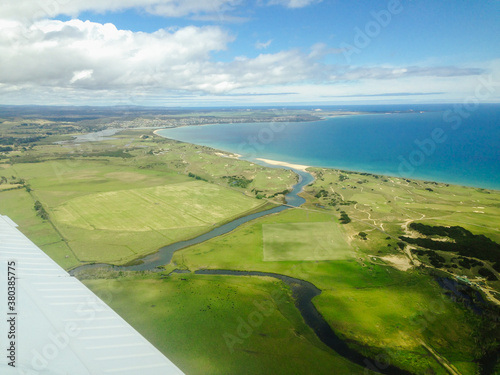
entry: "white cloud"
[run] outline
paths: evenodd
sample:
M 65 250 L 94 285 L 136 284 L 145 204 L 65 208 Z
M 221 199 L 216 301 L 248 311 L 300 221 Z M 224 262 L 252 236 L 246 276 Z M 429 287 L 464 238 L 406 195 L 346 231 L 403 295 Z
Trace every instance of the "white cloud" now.
M 164 29 L 149 33 L 118 30 L 114 25 L 75 20 L 64 22 L 56 20 L 41 20 L 28 27 L 18 23 L 5 23 L 0 25 L 0 83 L 17 87 L 40 86 L 64 89 L 107 90 L 125 90 L 139 88 L 150 90 L 165 90 L 217 93 L 224 93 L 237 88 L 252 87 L 277 83 L 287 83 L 316 78 L 323 74 L 319 66 L 306 55 L 297 50 L 285 51 L 274 54 L 262 54 L 254 58 L 240 57 L 229 63 L 213 62 L 212 53 L 226 49 L 228 44 L 234 39 L 229 33 L 216 26 L 198 27 L 190 26 L 171 31 Z
M 76 17 L 83 11 L 92 11 L 101 13 L 108 11 L 118 11 L 133 8 L 137 8 L 152 14 L 173 17 L 178 17 L 202 14 L 218 14 L 223 17 L 224 12 L 230 11 L 242 1 L 240 0 L 127 0 L 17 0 L 17 1 L 5 1 L 0 8 L 0 19 L 8 19 L 21 21 L 28 24 L 40 19 L 51 18 L 60 15 L 65 15 Z
M 262 42 L 258 41 L 255 43 L 255 48 L 260 50 L 261 49 L 267 49 L 271 44 L 273 40 L 271 39 L 266 42 Z
M 331 54 L 338 54 L 343 53 L 346 51 L 345 50 L 337 48 L 333 48 L 329 47 L 324 43 L 317 43 L 310 47 L 311 52 L 309 53 L 309 57 L 314 59 L 318 58 L 318 59 Z
M 230 33 L 218 26 L 197 27 L 191 26 L 148 33 L 117 29 L 114 25 L 75 20 L 64 22 L 56 20 L 40 20 L 29 26 L 17 21 L 0 21 L 0 103 L 55 103 L 68 104 L 97 103 L 106 104 L 134 100 L 168 97 L 168 100 L 192 100 L 181 95 L 189 94 L 204 98 L 247 92 L 253 93 L 298 92 L 298 95 L 289 95 L 290 100 L 324 100 L 318 95 L 349 95 L 378 93 L 382 88 L 391 87 L 385 92 L 436 92 L 463 93 L 473 89 L 478 76 L 491 70 L 500 71 L 498 61 L 489 65 L 479 64 L 462 67 L 445 66 L 437 67 L 403 66 L 356 67 L 323 64 L 319 62 L 326 54 L 339 52 L 323 44 L 313 45 L 308 54 L 297 49 L 272 53 L 263 53 L 253 58 L 241 56 L 227 62 L 216 62 L 213 56 L 215 52 L 225 50 L 234 39 Z
M 295 9 L 296 8 L 301 8 L 314 4 L 322 2 L 322 0 L 271 0 L 267 3 L 270 5 L 281 5 L 286 7 Z
M 346 67 L 342 70 L 338 70 L 332 79 L 339 81 L 375 80 L 387 80 L 400 79 L 406 77 L 452 77 L 475 76 L 485 73 L 485 69 L 479 68 L 470 68 L 450 66 L 426 67 L 411 66 L 407 67 L 388 67 L 380 66 L 378 67 Z
M 154 4 L 146 7 L 147 11 L 153 14 L 165 16 L 174 16 L 178 17 L 201 13 L 210 14 L 218 14 L 222 19 L 224 16 L 224 12 L 228 11 L 241 2 L 240 0 L 209 0 L 211 1 L 203 0 L 155 0 Z
M 93 74 L 93 70 L 81 70 L 83 71 L 74 72 L 73 77 L 70 81 L 71 85 L 72 84 L 80 80 L 90 79 L 91 78 Z

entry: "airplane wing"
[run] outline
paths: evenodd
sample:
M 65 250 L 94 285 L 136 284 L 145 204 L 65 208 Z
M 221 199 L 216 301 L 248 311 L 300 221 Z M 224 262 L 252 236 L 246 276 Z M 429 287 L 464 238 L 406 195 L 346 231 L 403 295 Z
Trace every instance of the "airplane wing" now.
M 184 374 L 176 366 L 99 298 L 78 280 L 67 273 L 17 229 L 17 225 L 6 216 L 0 215 L 0 373 L 4 375 L 14 374 L 39 375 L 155 375 Z

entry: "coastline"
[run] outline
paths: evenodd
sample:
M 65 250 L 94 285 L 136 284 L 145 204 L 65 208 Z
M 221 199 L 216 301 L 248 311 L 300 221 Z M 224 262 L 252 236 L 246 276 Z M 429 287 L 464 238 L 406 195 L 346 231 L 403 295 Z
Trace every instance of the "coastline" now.
M 284 167 L 298 170 L 306 172 L 306 169 L 311 167 L 306 165 L 296 164 L 280 161 L 273 160 L 269 159 L 259 158 L 255 159 L 266 163 L 271 165 L 280 166 Z
M 290 163 L 282 161 L 278 161 L 269 159 L 259 158 L 254 159 L 258 160 L 270 165 L 286 167 L 287 168 L 295 169 L 306 172 L 306 169 L 312 167 L 310 166 Z M 216 150 L 215 154 L 222 157 L 226 157 L 240 159 L 244 156 L 243 155 L 228 151 L 214 149 Z M 157 133 L 157 132 L 164 129 L 156 129 L 153 133 L 158 136 L 167 138 Z
M 154 129 L 153 134 L 154 134 L 160 137 L 167 138 L 157 133 L 158 132 L 161 130 L 168 129 L 166 128 L 160 128 L 155 130 Z
M 214 147 L 199 145 L 201 146 L 210 148 L 214 150 L 215 151 L 215 155 L 222 157 L 234 159 L 240 159 L 244 156 L 243 155 L 233 152 L 215 148 Z M 175 139 L 166 137 L 160 134 L 157 133 L 162 130 L 169 129 L 167 128 L 162 128 L 154 131 L 152 132 L 156 135 L 160 137 L 172 140 L 176 140 Z M 182 141 L 177 141 L 191 144 L 195 145 L 195 143 L 188 142 Z M 185 126 L 190 126 L 188 125 L 182 125 Z
M 423 174 L 417 175 L 404 175 L 388 171 L 374 170 L 369 168 L 359 167 L 358 168 L 321 165 L 311 165 L 297 164 L 270 159 L 259 158 L 252 159 L 263 162 L 269 165 L 298 170 L 309 173 L 306 169 L 315 167 L 336 170 L 344 170 L 348 172 L 359 173 L 367 173 L 381 175 L 389 177 L 426 181 L 445 184 L 496 191 L 500 191 L 500 186 L 492 186 L 475 181 L 471 181 L 467 179 L 453 180 L 434 175 Z M 247 158 L 243 155 L 211 146 L 204 146 L 206 147 L 213 148 L 218 156 L 250 161 L 251 163 L 252 160 Z M 168 129 L 166 128 L 162 128 L 154 131 L 154 134 L 161 137 L 174 140 L 173 138 L 169 138 L 157 133 L 161 130 Z M 189 141 L 180 141 L 187 143 L 196 144 Z

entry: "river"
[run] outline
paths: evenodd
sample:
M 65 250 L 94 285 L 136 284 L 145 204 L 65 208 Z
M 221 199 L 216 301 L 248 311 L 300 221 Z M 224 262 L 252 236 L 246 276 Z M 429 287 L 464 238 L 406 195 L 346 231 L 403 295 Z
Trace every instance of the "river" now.
M 270 276 L 281 280 L 291 288 L 294 301 L 305 322 L 316 334 L 321 341 L 340 355 L 352 362 L 376 372 L 389 375 L 412 374 L 408 372 L 390 365 L 375 365 L 375 361 L 362 355 L 349 347 L 345 341 L 338 337 L 314 305 L 312 299 L 322 292 L 309 282 L 283 275 L 253 271 L 209 270 L 197 270 L 195 274 L 206 274 L 248 276 Z M 292 191 L 285 196 L 286 204 L 256 213 L 241 217 L 194 238 L 189 240 L 179 242 L 163 247 L 157 252 L 140 259 L 129 266 L 114 266 L 107 264 L 95 264 L 80 266 L 69 272 L 72 276 L 86 269 L 109 267 L 114 270 L 131 271 L 161 270 L 160 266 L 170 264 L 174 252 L 193 245 L 198 244 L 231 231 L 245 223 L 260 217 L 280 212 L 293 207 L 300 207 L 306 200 L 298 195 L 306 186 L 314 181 L 314 177 L 308 172 L 292 169 L 299 177 L 298 182 L 293 187 Z

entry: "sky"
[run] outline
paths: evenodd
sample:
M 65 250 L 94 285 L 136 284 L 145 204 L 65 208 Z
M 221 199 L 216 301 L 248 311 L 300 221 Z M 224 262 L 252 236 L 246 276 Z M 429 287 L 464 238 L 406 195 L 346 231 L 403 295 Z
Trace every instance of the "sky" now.
M 500 0 L 171 0 L 15 0 L 0 4 L 0 104 L 17 105 L 138 105 L 182 107 L 199 106 L 317 105 L 400 103 L 437 103 L 500 102 Z

